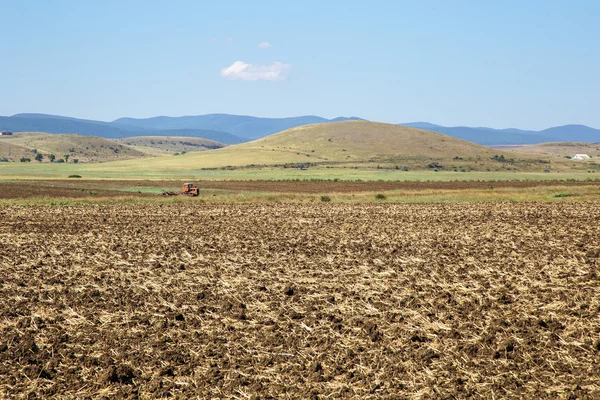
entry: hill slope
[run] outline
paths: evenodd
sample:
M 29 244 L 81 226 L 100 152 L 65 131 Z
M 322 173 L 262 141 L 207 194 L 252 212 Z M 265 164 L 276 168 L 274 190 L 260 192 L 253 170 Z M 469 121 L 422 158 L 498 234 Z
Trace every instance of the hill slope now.
M 197 152 L 221 148 L 227 145 L 216 141 L 201 138 L 187 137 L 174 137 L 150 136 L 140 137 L 142 136 L 119 139 L 114 139 L 115 142 L 119 143 L 148 154 L 157 155 L 165 155 L 186 152 Z
M 475 157 L 490 153 L 489 149 L 478 145 L 436 133 L 388 124 L 362 121 L 353 121 L 327 124 L 320 124 L 298 127 L 276 134 L 236 147 L 241 148 L 269 149 L 282 152 L 293 153 L 299 152 L 320 159 L 328 161 L 366 161 L 373 160 L 384 161 L 400 157 L 419 158 L 441 158 L 457 156 Z
M 88 162 L 111 161 L 143 157 L 147 155 L 143 152 L 103 138 L 70 134 L 26 133 L 17 133 L 9 138 L 0 138 L 0 157 L 8 157 L 8 152 L 10 152 L 12 161 L 17 161 L 20 157 L 16 158 L 12 154 L 19 154 L 18 151 L 27 153 L 26 157 L 33 159 L 36 152 L 41 153 L 45 155 L 54 154 L 58 160 L 68 153 L 70 160 L 77 159 L 82 162 Z M 47 156 L 43 161 L 48 162 Z
M 22 158 L 28 158 L 33 161 L 35 155 L 30 148 L 13 143 L 10 141 L 0 137 L 0 162 L 14 162 L 18 161 Z
M 175 169 L 179 167 L 216 168 L 231 166 L 235 167 L 256 165 L 307 164 L 338 164 L 355 165 L 365 163 L 374 168 L 379 163 L 401 163 L 426 168 L 428 163 L 434 160 L 452 163 L 453 158 L 459 158 L 463 164 L 468 158 L 474 161 L 478 159 L 489 160 L 495 152 L 489 148 L 435 133 L 396 125 L 361 121 L 342 122 L 310 125 L 291 129 L 251 142 L 202 153 L 189 154 L 179 157 L 164 157 L 152 160 L 148 167 L 153 168 Z M 139 166 L 147 161 L 131 161 Z

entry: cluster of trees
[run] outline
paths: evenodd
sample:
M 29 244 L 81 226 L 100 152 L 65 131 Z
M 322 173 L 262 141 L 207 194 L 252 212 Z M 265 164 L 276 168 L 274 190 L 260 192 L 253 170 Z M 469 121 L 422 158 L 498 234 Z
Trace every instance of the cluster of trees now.
M 52 163 L 56 161 L 62 163 L 67 163 L 70 157 L 69 153 L 65 155 L 61 158 L 57 160 L 56 160 L 56 156 L 53 154 L 49 154 L 45 156 L 43 154 L 36 151 L 36 155 L 35 155 L 34 159 L 39 162 L 42 162 L 45 157 L 48 157 L 48 158 Z M 31 162 L 31 159 L 26 157 L 22 157 L 19 162 Z M 72 162 L 76 164 L 80 161 L 77 159 L 72 159 Z

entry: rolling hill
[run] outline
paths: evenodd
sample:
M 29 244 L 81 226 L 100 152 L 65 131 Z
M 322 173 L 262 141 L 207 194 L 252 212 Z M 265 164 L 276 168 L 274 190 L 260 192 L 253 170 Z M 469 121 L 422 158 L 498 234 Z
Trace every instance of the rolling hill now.
M 0 161 L 17 161 L 23 157 L 33 159 L 38 152 L 44 155 L 54 154 L 57 158 L 61 158 L 68 153 L 71 160 L 76 159 L 80 162 L 103 162 L 154 156 L 172 155 L 177 153 L 196 152 L 221 148 L 227 145 L 208 139 L 188 137 L 163 137 L 159 136 L 135 137 L 120 139 L 108 139 L 92 136 L 86 136 L 74 134 L 51 134 L 39 132 L 20 132 L 10 136 L 0 136 Z M 50 162 L 46 156 L 42 162 Z
M 0 162 L 14 162 L 18 161 L 22 158 L 28 158 L 31 160 L 33 160 L 36 154 L 32 152 L 32 149 L 19 145 L 0 137 Z
M 13 161 L 17 161 L 22 157 L 34 158 L 37 152 L 45 156 L 43 162 L 49 162 L 47 155 L 54 154 L 58 160 L 68 154 L 71 161 L 76 159 L 82 162 L 100 162 L 145 157 L 147 154 L 140 151 L 104 138 L 71 134 L 51 134 L 35 132 L 37 133 L 18 133 L 11 137 L 0 137 L 0 158 L 6 157 Z
M 132 137 L 121 139 L 114 139 L 114 141 L 140 151 L 147 154 L 158 155 L 165 155 L 186 152 L 194 152 L 203 151 L 221 148 L 226 146 L 225 144 L 211 140 L 201 138 L 185 137 L 173 137 L 149 136 L 141 137 Z
M 167 130 L 153 130 L 135 131 L 135 135 L 126 136 L 127 138 L 136 137 L 176 137 L 199 138 L 226 144 L 236 144 L 246 142 L 248 140 L 229 133 L 204 129 L 169 129 Z
M 290 129 L 261 139 L 208 152 L 189 154 L 178 157 L 161 157 L 151 161 L 143 160 L 120 163 L 121 166 L 134 165 L 138 168 L 164 169 L 191 168 L 227 168 L 270 165 L 289 167 L 302 167 L 312 165 L 343 165 L 348 167 L 362 165 L 373 168 L 379 164 L 408 166 L 412 168 L 427 169 L 431 163 L 442 163 L 448 168 L 455 168 L 462 165 L 479 163 L 479 169 L 491 163 L 499 168 L 505 166 L 491 159 L 496 154 L 504 154 L 489 148 L 444 135 L 417 129 L 390 124 L 376 123 L 364 121 L 348 121 L 342 122 L 309 125 Z

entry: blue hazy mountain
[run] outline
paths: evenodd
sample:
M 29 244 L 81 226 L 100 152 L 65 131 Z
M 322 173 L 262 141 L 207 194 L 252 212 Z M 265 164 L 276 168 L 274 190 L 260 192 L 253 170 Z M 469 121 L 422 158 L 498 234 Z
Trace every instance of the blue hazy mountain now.
M 219 114 L 209 114 L 205 115 L 174 117 L 168 117 L 162 116 L 144 119 L 122 118 L 112 121 L 115 125 L 147 129 L 183 129 L 196 128 L 207 129 L 219 131 L 228 132 L 237 136 L 249 139 L 257 139 L 268 135 L 299 126 L 318 123 L 335 122 L 350 120 L 360 120 L 360 118 L 354 117 L 338 117 L 331 120 L 316 116 L 305 116 L 282 118 L 265 118 L 239 115 Z
M 600 130 L 581 125 L 567 125 L 538 131 L 514 129 L 496 129 L 485 127 L 467 127 L 463 126 L 453 127 L 447 127 L 433 124 L 426 122 L 401 123 L 401 125 L 423 129 L 444 134 L 479 144 L 488 146 L 493 145 L 503 145 L 534 144 L 546 142 L 600 142 Z
M 600 130 L 583 125 L 566 125 L 564 126 L 554 127 L 538 132 L 543 136 L 551 138 L 555 141 L 569 141 L 592 142 L 600 142 Z M 568 138 L 574 138 L 570 140 L 564 140 Z
M 291 128 L 308 124 L 344 121 L 349 120 L 361 120 L 357 117 L 328 119 L 317 116 L 304 116 L 284 118 L 266 118 L 238 115 L 216 114 L 176 117 L 167 117 L 163 116 L 141 119 L 123 118 L 110 122 L 81 119 L 54 115 L 29 113 L 0 118 L 0 131 L 37 131 L 51 133 L 72 133 L 109 138 L 121 138 L 135 136 L 180 136 L 205 138 L 229 144 L 239 143 L 259 138 Z M 425 122 L 399 124 L 440 133 L 483 145 L 534 144 L 545 142 L 600 142 L 600 130 L 581 125 L 566 125 L 538 131 L 515 129 L 496 129 L 485 127 L 447 127 Z
M 0 117 L 0 130 L 17 132 L 21 131 L 55 133 L 75 133 L 83 135 L 107 138 L 121 138 L 135 136 L 174 136 L 197 137 L 209 139 L 229 144 L 241 143 L 248 140 L 226 132 L 215 131 L 206 129 L 143 129 L 127 126 L 121 126 L 109 122 L 86 120 L 60 116 L 41 114 L 18 114 L 10 117 Z

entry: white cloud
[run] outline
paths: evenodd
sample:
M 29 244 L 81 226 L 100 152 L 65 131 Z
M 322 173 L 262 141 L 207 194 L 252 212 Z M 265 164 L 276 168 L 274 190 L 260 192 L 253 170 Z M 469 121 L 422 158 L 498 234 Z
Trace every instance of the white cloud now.
M 259 80 L 278 81 L 286 79 L 289 70 L 291 66 L 280 62 L 274 62 L 267 65 L 249 64 L 242 61 L 235 61 L 232 65 L 221 70 L 220 75 L 224 78 L 232 80 L 240 80 L 255 81 Z
M 272 45 L 268 42 L 262 42 L 258 44 L 257 47 L 261 49 L 264 49 L 272 47 Z

